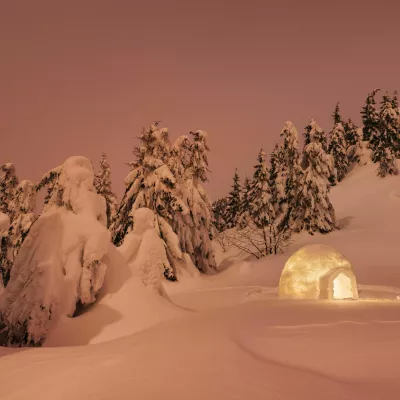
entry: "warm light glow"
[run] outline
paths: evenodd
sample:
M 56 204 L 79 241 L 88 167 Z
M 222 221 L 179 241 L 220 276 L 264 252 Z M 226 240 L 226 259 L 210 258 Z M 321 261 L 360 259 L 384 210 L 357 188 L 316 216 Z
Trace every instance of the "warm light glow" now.
M 330 246 L 322 245 L 310 245 L 302 248 L 292 255 L 287 262 L 282 272 L 279 284 L 279 295 L 285 297 L 311 299 L 341 299 L 350 298 L 357 299 L 358 295 L 356 279 L 349 261 L 341 254 Z
M 352 298 L 353 294 L 352 288 L 351 279 L 345 275 L 346 274 L 340 273 L 333 281 L 333 298 L 336 299 L 343 299 Z

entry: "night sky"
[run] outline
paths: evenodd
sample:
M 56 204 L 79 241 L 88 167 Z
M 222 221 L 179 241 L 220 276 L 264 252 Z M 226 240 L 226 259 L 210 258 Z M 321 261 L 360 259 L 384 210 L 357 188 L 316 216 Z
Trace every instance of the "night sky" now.
M 292 120 L 301 133 L 312 116 L 326 131 L 332 127 L 330 116 L 337 101 L 341 102 L 342 114 L 360 123 L 359 113 L 368 92 L 378 87 L 392 91 L 400 88 L 400 1 L 315 1 L 293 0 L 289 1 L 213 0 L 195 1 L 45 0 L 0 0 L 0 162 L 15 162 L 19 178 L 36 180 L 49 169 L 60 164 L 71 155 L 83 155 L 95 162 L 105 150 L 113 169 L 113 181 L 119 196 L 123 191 L 123 180 L 129 169 L 124 163 L 132 159 L 131 151 L 142 126 L 157 120 L 170 129 L 171 138 L 200 128 L 210 133 L 210 194 L 213 199 L 228 192 L 235 166 L 243 177 L 250 173 L 260 147 L 271 150 L 286 120 Z

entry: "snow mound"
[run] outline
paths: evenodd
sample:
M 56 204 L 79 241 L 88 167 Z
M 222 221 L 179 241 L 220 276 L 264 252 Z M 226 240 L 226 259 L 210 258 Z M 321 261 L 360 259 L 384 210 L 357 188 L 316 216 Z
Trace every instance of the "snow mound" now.
M 155 215 L 150 209 L 142 208 L 135 211 L 133 231 L 127 235 L 122 246 L 117 249 L 111 244 L 108 252 L 107 261 L 108 268 L 99 301 L 92 308 L 72 319 L 64 319 L 51 334 L 46 342 L 46 346 L 61 346 L 91 344 L 110 340 L 128 335 L 151 326 L 165 320 L 184 313 L 183 309 L 173 304 L 166 293 L 163 284 L 164 263 L 168 262 L 164 243 L 158 234 L 155 224 Z

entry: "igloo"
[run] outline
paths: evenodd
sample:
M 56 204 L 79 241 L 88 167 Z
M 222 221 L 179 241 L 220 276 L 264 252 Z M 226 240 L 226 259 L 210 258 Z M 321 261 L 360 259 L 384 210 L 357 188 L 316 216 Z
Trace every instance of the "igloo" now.
M 296 252 L 288 259 L 282 272 L 279 284 L 279 295 L 282 297 L 312 299 L 326 299 L 330 300 L 339 299 L 358 299 L 358 294 L 356 278 L 350 263 L 344 256 L 332 247 L 325 245 L 314 244 L 305 246 Z

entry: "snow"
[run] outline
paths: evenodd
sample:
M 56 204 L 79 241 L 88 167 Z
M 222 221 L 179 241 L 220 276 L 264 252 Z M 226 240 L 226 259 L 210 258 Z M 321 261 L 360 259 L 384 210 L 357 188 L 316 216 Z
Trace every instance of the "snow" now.
M 8 236 L 10 224 L 10 220 L 8 216 L 8 215 L 5 214 L 0 212 L 0 238 Z
M 63 315 L 73 316 L 77 302 L 87 305 L 95 301 L 97 293 L 102 286 L 106 268 L 105 257 L 109 248 L 110 234 L 98 220 L 105 220 L 104 200 L 95 191 L 93 184 L 94 175 L 90 161 L 83 157 L 72 157 L 63 164 L 57 185 L 54 189 L 48 208 L 32 226 L 31 230 L 21 247 L 12 269 L 10 280 L 0 299 L 0 310 L 2 322 L 6 327 L 7 343 L 21 342 L 25 336 L 28 343 L 41 343 L 55 322 Z
M 178 283 L 164 283 L 169 299 L 154 292 L 142 282 L 134 256 L 129 259 L 111 245 L 106 257 L 107 269 L 103 288 L 98 295 L 98 302 L 75 318 L 62 321 L 52 333 L 44 348 L 15 351 L 8 349 L 0 349 L 0 397 L 5 400 L 34 399 L 132 399 L 209 399 L 352 400 L 398 399 L 400 388 L 400 301 L 400 275 L 398 271 L 398 240 L 400 221 L 400 176 L 377 178 L 374 164 L 354 168 L 342 182 L 332 189 L 331 197 L 341 229 L 326 235 L 301 233 L 283 255 L 271 256 L 258 261 L 237 259 L 234 250 L 225 253 L 218 249 L 217 259 L 230 266 L 218 275 L 185 277 Z M 356 301 L 341 300 L 327 301 L 281 299 L 276 295 L 279 278 L 287 259 L 302 246 L 319 243 L 332 246 L 349 259 L 357 277 L 360 299 Z M 49 347 L 56 346 L 81 345 L 73 347 Z

